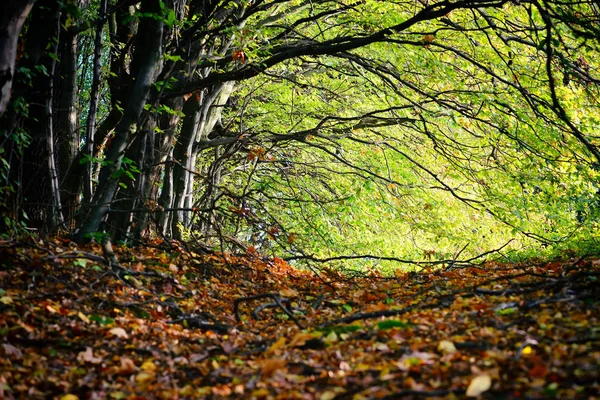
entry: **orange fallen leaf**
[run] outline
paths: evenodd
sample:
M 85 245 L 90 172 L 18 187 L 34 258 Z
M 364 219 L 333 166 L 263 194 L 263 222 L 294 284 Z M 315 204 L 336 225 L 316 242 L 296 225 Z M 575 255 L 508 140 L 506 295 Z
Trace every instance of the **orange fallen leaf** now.
M 118 370 L 119 373 L 125 375 L 133 373 L 136 369 L 136 367 L 134 361 L 127 357 L 123 356 L 120 359 L 121 365 Z
M 264 361 L 262 365 L 261 372 L 264 377 L 270 377 L 278 370 L 285 368 L 286 364 L 286 361 L 282 359 L 276 358 L 274 359 L 268 359 Z
M 529 371 L 529 376 L 533 378 L 544 378 L 547 374 L 548 376 L 548 369 L 545 365 L 540 363 L 533 366 Z
M 300 294 L 297 291 L 289 288 L 285 288 L 281 290 L 280 289 L 279 293 L 281 296 L 286 297 L 296 297 Z
M 273 343 L 267 351 L 267 354 L 273 353 L 279 349 L 283 348 L 285 346 L 286 342 L 286 338 L 282 336 L 277 341 Z
M 292 339 L 289 344 L 290 347 L 297 347 L 302 346 L 306 344 L 306 341 L 313 339 L 314 337 L 311 333 L 299 332 Z

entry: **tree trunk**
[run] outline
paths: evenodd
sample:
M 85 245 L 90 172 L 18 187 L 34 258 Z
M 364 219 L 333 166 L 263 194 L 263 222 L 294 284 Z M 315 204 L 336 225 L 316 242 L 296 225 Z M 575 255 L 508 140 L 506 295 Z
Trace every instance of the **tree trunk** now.
M 29 218 L 29 226 L 43 230 L 52 229 L 48 224 L 58 205 L 54 196 L 55 184 L 48 180 L 55 171 L 49 170 L 51 160 L 55 155 L 48 152 L 53 149 L 53 144 L 47 143 L 48 138 L 53 138 L 53 120 L 48 108 L 52 103 L 55 57 L 58 32 L 60 14 L 58 4 L 50 0 L 38 0 L 31 14 L 25 38 L 27 45 L 25 54 L 18 63 L 24 74 L 14 85 L 15 98 L 19 98 L 21 103 L 28 104 L 26 114 L 11 114 L 8 124 L 19 127 L 30 136 L 30 143 L 19 158 L 15 158 L 11 167 L 11 173 L 20 191 L 23 204 L 23 210 Z
M 206 139 L 218 121 L 222 113 L 224 104 L 230 96 L 234 86 L 234 82 L 226 82 L 212 86 L 208 94 L 201 96 L 193 96 L 188 99 L 198 103 L 190 105 L 191 115 L 187 114 L 185 109 L 186 118 L 183 125 L 181 134 L 175 148 L 173 156 L 175 162 L 173 174 L 173 178 L 175 197 L 173 204 L 175 210 L 171 223 L 172 234 L 177 238 L 181 238 L 180 225 L 188 229 L 192 222 L 192 210 L 194 203 L 194 186 L 196 166 L 196 161 L 200 150 L 197 142 Z
M 17 56 L 17 45 L 20 32 L 23 24 L 32 8 L 36 0 L 4 0 L 0 8 L 0 118 L 5 111 L 11 96 L 11 92 L 15 71 L 15 63 Z
M 163 22 L 157 19 L 145 18 L 140 23 L 140 27 L 131 66 L 132 76 L 135 76 L 135 82 L 122 118 L 116 128 L 114 137 L 106 153 L 105 163 L 100 172 L 99 183 L 94 196 L 91 208 L 75 237 L 79 241 L 85 241 L 90 234 L 100 231 L 101 224 L 109 212 L 114 198 L 119 186 L 120 174 L 122 174 L 122 163 L 124 154 L 130 142 L 130 136 L 137 131 L 139 121 L 150 92 L 151 86 L 154 82 L 161 55 L 163 31 Z M 140 9 L 141 14 L 152 13 L 159 14 L 161 9 L 159 0 L 144 1 Z
M 90 103 L 86 126 L 86 135 L 84 151 L 84 157 L 89 157 L 84 169 L 83 188 L 83 202 L 87 205 L 91 200 L 93 192 L 93 168 L 94 164 L 92 160 L 92 156 L 94 151 L 94 140 L 96 128 L 96 120 L 99 100 L 100 88 L 100 84 L 102 40 L 102 35 L 107 7 L 108 0 L 101 0 L 98 24 L 96 30 L 94 45 L 93 74 L 92 85 L 90 95 Z
M 79 42 L 77 33 L 62 28 L 59 43 L 60 49 L 57 76 L 58 84 L 55 96 L 59 98 L 55 101 L 57 105 L 56 114 L 56 136 L 58 168 L 60 179 L 61 200 L 63 207 L 66 226 L 72 229 L 76 212 L 79 206 L 79 197 L 81 189 L 81 177 L 77 170 L 78 165 L 73 163 L 78 154 L 80 142 L 79 131 L 79 116 L 77 106 L 78 84 L 78 73 L 77 64 L 79 52 Z M 65 14 L 62 19 L 63 26 L 70 15 Z

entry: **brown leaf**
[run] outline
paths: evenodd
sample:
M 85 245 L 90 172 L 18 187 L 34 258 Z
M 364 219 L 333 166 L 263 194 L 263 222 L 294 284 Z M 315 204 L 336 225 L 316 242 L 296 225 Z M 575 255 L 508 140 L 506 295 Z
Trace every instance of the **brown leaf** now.
M 118 371 L 120 374 L 127 375 L 131 374 L 136 371 L 136 367 L 134 361 L 128 357 L 122 356 L 120 359 L 121 366 L 119 367 Z
M 262 365 L 261 372 L 264 377 L 270 377 L 278 370 L 285 368 L 286 364 L 286 361 L 282 359 L 276 358 L 272 359 L 268 359 L 264 361 Z

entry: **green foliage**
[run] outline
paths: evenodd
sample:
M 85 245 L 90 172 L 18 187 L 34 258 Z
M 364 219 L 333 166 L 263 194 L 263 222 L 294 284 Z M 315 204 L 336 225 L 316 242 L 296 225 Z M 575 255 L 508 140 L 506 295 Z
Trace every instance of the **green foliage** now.
M 367 46 L 340 57 L 303 57 L 271 67 L 268 76 L 245 82 L 235 95 L 246 103 L 244 117 L 233 112 L 226 116 L 249 133 L 251 146 L 246 154 L 230 162 L 238 166 L 222 183 L 233 199 L 244 198 L 243 208 L 239 201 L 223 199 L 222 209 L 233 210 L 224 231 L 263 250 L 285 251 L 295 255 L 302 250 L 321 258 L 349 254 L 378 255 L 426 261 L 451 260 L 465 247 L 460 257 L 466 259 L 505 246 L 503 255 L 516 258 L 515 253 L 543 255 L 581 247 L 598 252 L 598 177 L 594 161 L 569 124 L 574 122 L 585 137 L 593 138 L 598 116 L 593 110 L 595 88 L 579 83 L 559 85 L 554 96 L 546 83 L 573 61 L 574 54 L 562 53 L 564 45 L 553 37 L 551 43 L 564 60 L 546 67 L 546 39 L 523 31 L 512 32 L 512 26 L 543 22 L 540 15 L 520 7 L 487 10 L 484 17 L 501 27 L 497 35 L 488 33 L 470 11 L 454 11 L 449 18 L 469 34 L 460 34 L 446 22 L 424 22 L 411 31 L 399 34 L 395 41 Z M 408 5 L 377 2 L 369 2 L 340 15 L 327 31 L 314 24 L 303 28 L 305 36 L 327 40 L 349 32 L 375 32 L 382 26 L 398 24 L 414 14 Z M 248 54 L 272 33 L 273 27 L 248 24 L 238 45 Z M 595 50 L 574 37 L 565 25 L 556 27 L 569 47 L 581 44 L 580 56 L 589 63 Z M 360 267 L 386 264 L 372 257 L 355 263 Z M 289 19 L 311 16 L 320 10 L 301 9 Z M 556 101 L 567 110 L 567 118 L 557 114 Z M 506 41 L 503 29 L 517 36 Z

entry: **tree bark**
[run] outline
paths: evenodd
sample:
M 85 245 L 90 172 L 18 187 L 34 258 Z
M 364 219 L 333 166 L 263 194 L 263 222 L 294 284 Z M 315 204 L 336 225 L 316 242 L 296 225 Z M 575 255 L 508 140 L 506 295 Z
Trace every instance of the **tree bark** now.
M 79 206 L 79 200 L 82 179 L 78 171 L 79 164 L 73 164 L 78 155 L 80 143 L 79 126 L 79 115 L 77 106 L 78 86 L 78 71 L 79 41 L 77 33 L 66 28 L 62 28 L 60 36 L 59 45 L 60 49 L 57 76 L 58 83 L 55 98 L 59 97 L 55 101 L 56 107 L 56 119 L 55 139 L 58 165 L 57 166 L 60 179 L 60 189 L 65 221 L 65 225 L 71 230 L 74 226 L 74 218 Z M 64 14 L 61 21 L 63 27 L 71 15 Z
M 100 84 L 102 41 L 102 34 L 105 21 L 108 0 L 101 0 L 99 14 L 99 18 L 95 36 L 94 47 L 93 72 L 93 77 L 92 86 L 90 94 L 90 103 L 86 126 L 86 135 L 84 151 L 84 156 L 90 157 L 85 165 L 83 183 L 83 200 L 84 204 L 88 204 L 91 200 L 93 192 L 93 166 L 92 157 L 94 150 L 94 140 L 96 128 L 96 120 L 99 100 L 100 88 Z
M 29 218 L 28 226 L 44 230 L 53 229 L 48 224 L 58 205 L 54 196 L 55 185 L 50 181 L 52 172 L 49 168 L 50 158 L 54 158 L 54 154 L 49 153 L 54 147 L 46 141 L 53 136 L 53 119 L 48 107 L 53 101 L 54 66 L 56 62 L 56 41 L 58 41 L 60 13 L 58 4 L 51 0 L 38 0 L 31 13 L 27 31 L 24 39 L 27 44 L 25 55 L 19 62 L 19 66 L 23 71 L 23 76 L 17 80 L 13 88 L 16 97 L 21 98 L 20 102 L 27 104 L 26 113 L 13 113 L 8 124 L 19 127 L 31 137 L 30 142 L 11 166 L 11 173 L 20 191 L 23 210 Z
M 0 7 L 0 118 L 5 111 L 11 96 L 11 92 L 15 71 L 15 64 L 17 56 L 17 45 L 20 32 L 25 21 L 36 0 L 5 0 Z
M 130 142 L 130 136 L 137 131 L 139 121 L 150 92 L 151 86 L 154 82 L 161 55 L 163 32 L 163 23 L 160 19 L 146 18 L 140 22 L 140 28 L 131 67 L 135 82 L 122 118 L 116 128 L 114 137 L 106 153 L 105 163 L 100 172 L 99 183 L 94 195 L 91 208 L 75 236 L 76 241 L 84 242 L 89 235 L 100 231 L 101 224 L 109 212 L 114 198 L 119 186 L 123 157 Z M 144 1 L 140 10 L 142 14 L 159 14 L 161 9 L 159 0 Z

